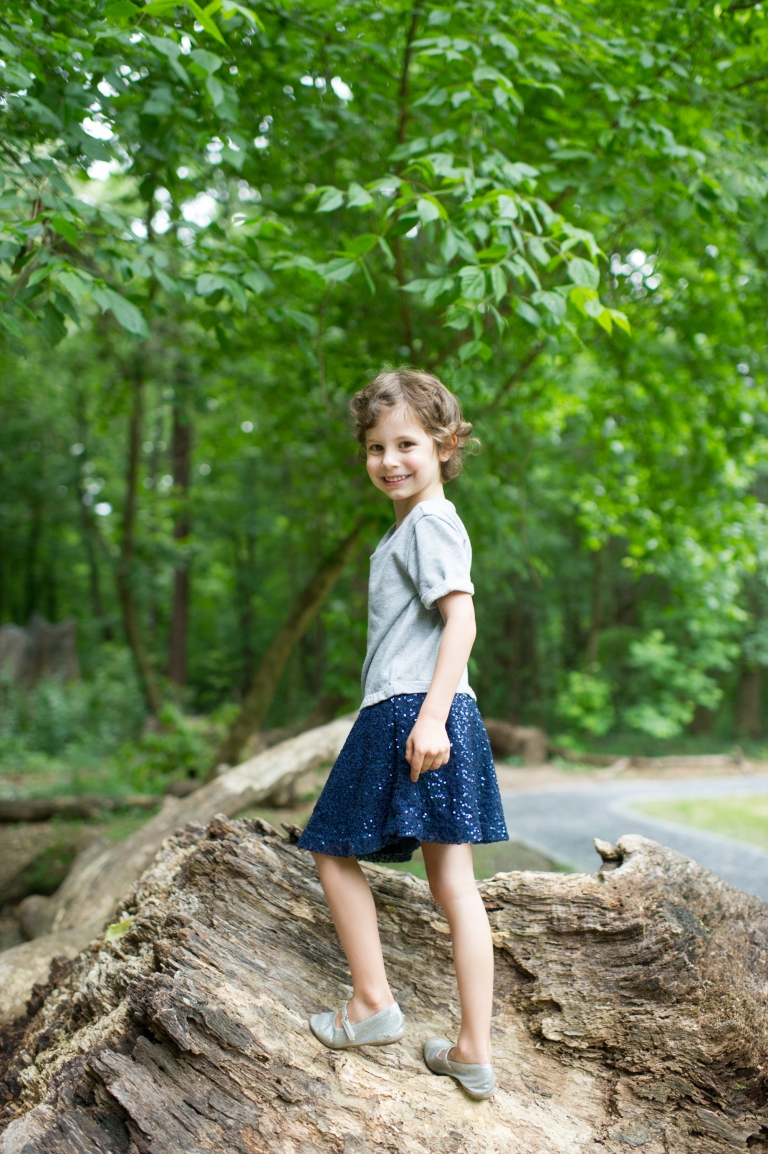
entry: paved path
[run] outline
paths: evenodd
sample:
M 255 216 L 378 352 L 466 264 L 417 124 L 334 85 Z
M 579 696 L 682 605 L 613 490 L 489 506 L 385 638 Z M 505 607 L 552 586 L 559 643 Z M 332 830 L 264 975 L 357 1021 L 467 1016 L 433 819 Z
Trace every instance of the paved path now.
M 636 813 L 629 807 L 637 802 L 699 798 L 723 798 L 768 793 L 768 774 L 740 778 L 735 776 L 661 781 L 591 782 L 519 792 L 501 791 L 510 836 L 579 871 L 592 872 L 600 865 L 592 840 L 594 836 L 615 843 L 622 834 L 637 833 L 659 842 L 697 861 L 730 883 L 768 901 L 768 853 L 754 846 L 715 834 Z

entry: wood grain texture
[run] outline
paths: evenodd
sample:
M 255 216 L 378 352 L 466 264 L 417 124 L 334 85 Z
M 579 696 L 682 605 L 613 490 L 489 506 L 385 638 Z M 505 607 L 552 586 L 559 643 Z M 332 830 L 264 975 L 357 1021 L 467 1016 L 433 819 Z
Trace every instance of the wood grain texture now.
M 306 1028 L 310 1012 L 337 1005 L 348 996 L 348 975 L 310 858 L 261 822 L 216 818 L 206 827 L 193 824 L 170 840 L 118 910 L 127 932 L 117 940 L 93 942 L 73 963 L 60 963 L 54 986 L 8 1046 L 2 1075 L 6 1101 L 0 1154 L 194 1154 L 199 1151 L 296 1154 L 423 1154 L 446 1150 L 458 1154 L 624 1154 L 633 1147 L 651 1154 L 699 1154 L 768 1149 L 768 1112 L 765 1101 L 768 905 L 735 890 L 687 859 L 637 836 L 623 838 L 614 857 L 594 875 L 504 874 L 481 884 L 496 944 L 497 976 L 493 1033 L 499 1090 L 490 1103 L 472 1103 L 452 1081 L 431 1076 L 420 1059 L 421 1042 L 435 1032 L 455 1036 L 458 1011 L 447 926 L 424 883 L 409 875 L 367 865 L 379 912 L 388 969 L 409 1024 L 406 1039 L 392 1047 L 335 1053 L 322 1049 Z

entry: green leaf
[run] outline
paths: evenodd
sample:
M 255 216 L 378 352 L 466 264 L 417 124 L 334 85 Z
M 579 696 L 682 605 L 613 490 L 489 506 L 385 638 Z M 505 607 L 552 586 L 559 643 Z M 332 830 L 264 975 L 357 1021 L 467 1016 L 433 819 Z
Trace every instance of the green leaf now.
M 1 34 L 0 35 L 0 54 L 4 57 L 14 57 L 20 55 L 20 48 L 14 44 Z
M 425 151 L 429 146 L 429 142 L 428 138 L 422 137 L 398 146 L 393 151 L 390 155 L 390 160 L 397 160 L 406 159 L 412 156 Z
M 166 15 L 175 8 L 183 6 L 183 0 L 150 0 L 150 2 L 144 5 L 141 11 L 142 15 L 148 15 L 160 17 Z
M 375 234 L 362 234 L 346 244 L 348 251 L 358 256 L 364 255 L 377 245 L 379 237 Z
M 45 305 L 43 313 L 38 322 L 40 328 L 47 342 L 54 348 L 68 333 L 62 316 L 53 304 L 49 300 Z
M 590 262 L 578 257 L 574 257 L 569 261 L 567 270 L 570 278 L 576 285 L 594 289 L 598 288 L 600 281 L 600 274 L 598 268 Z
M 142 11 L 128 0 L 112 0 L 106 7 L 104 13 L 105 19 L 109 21 L 113 20 L 134 19 L 139 17 Z
M 37 268 L 32 272 L 28 279 L 27 284 L 30 287 L 36 285 L 49 276 L 55 266 L 49 264 Z
M 492 349 L 480 340 L 473 340 L 462 345 L 458 350 L 460 361 L 464 363 L 471 358 L 475 356 L 479 356 L 485 361 L 489 361 L 492 355 Z
M 0 325 L 13 337 L 19 341 L 23 341 L 23 333 L 21 327 L 13 316 L 5 312 L 0 312 Z
M 171 295 L 178 298 L 183 298 L 183 293 L 180 284 L 155 265 L 152 270 L 153 275 L 162 288 Z
M 274 287 L 274 283 L 262 269 L 254 268 L 249 270 L 243 275 L 241 279 L 246 286 L 259 295 L 264 292 Z
M 209 75 L 205 81 L 206 88 L 215 106 L 221 105 L 225 99 L 225 93 L 224 86 L 216 77 Z
M 541 324 L 541 318 L 539 313 L 525 301 L 516 298 L 513 306 L 515 313 L 530 324 L 538 328 Z
M 323 269 L 322 274 L 326 280 L 336 282 L 343 282 L 349 278 L 358 266 L 356 261 L 349 261 L 342 258 L 338 258 L 329 262 Z
M 380 236 L 378 239 L 378 244 L 387 265 L 390 269 L 394 267 L 395 259 L 390 247 L 384 237 Z
M 614 323 L 630 336 L 631 334 L 631 326 L 626 315 L 618 310 L 610 309 L 610 314 Z
M 135 919 L 134 916 L 128 916 L 120 921 L 108 925 L 104 933 L 104 938 L 105 942 L 112 942 L 122 939 L 128 932 Z
M 56 280 L 67 293 L 79 303 L 82 299 L 85 293 L 90 290 L 93 282 L 89 274 L 81 273 L 74 270 L 65 270 L 56 274 Z
M 436 197 L 429 195 L 418 198 L 416 208 L 422 223 L 425 224 L 438 219 L 448 220 L 448 216 L 446 210 Z
M 73 306 L 71 301 L 61 293 L 56 292 L 54 298 L 56 306 L 60 313 L 70 318 L 75 324 L 79 325 L 80 321 L 77 313 Z
M 111 311 L 121 326 L 127 331 L 141 337 L 146 338 L 150 335 L 144 316 L 136 306 L 118 293 L 106 286 L 93 291 L 93 299 L 100 305 L 102 312 Z
M 599 300 L 597 290 L 589 287 L 581 286 L 576 286 L 571 290 L 569 299 L 579 310 L 586 317 L 594 317 L 603 307 Z
M 491 285 L 495 300 L 497 304 L 503 299 L 507 291 L 507 284 L 503 269 L 498 266 L 494 266 L 490 271 Z
M 495 31 L 490 37 L 490 43 L 495 46 L 500 48 L 508 60 L 517 60 L 519 57 L 519 51 L 516 45 L 503 34 Z
M 481 300 L 485 295 L 485 275 L 483 270 L 474 266 L 466 266 L 459 271 L 461 290 L 461 296 L 469 300 Z
M 189 53 L 190 59 L 209 75 L 215 73 L 224 63 L 223 59 L 215 54 L 203 49 L 195 49 Z
M 478 260 L 488 262 L 496 262 L 507 255 L 508 249 L 506 245 L 502 244 L 494 244 L 477 252 L 476 256 Z
M 369 192 L 356 182 L 352 182 L 349 186 L 347 194 L 347 207 L 352 208 L 356 207 L 363 208 L 368 208 L 373 207 L 374 201 Z
M 612 322 L 611 313 L 609 309 L 602 307 L 600 311 L 596 314 L 595 318 L 598 324 L 609 334 L 612 332 Z
M 418 278 L 401 286 L 401 291 L 412 293 L 422 293 L 432 284 L 431 280 L 427 278 Z
M 543 242 L 538 237 L 532 237 L 528 239 L 528 249 L 534 259 L 541 265 L 547 265 L 550 259 L 550 255 L 547 250 Z
M 12 61 L 7 63 L 0 76 L 9 86 L 20 88 L 28 88 L 32 86 L 34 82 L 32 75 L 18 62 Z
M 222 7 L 222 15 L 225 20 L 231 19 L 235 13 L 239 13 L 253 25 L 263 32 L 266 31 L 263 23 L 256 13 L 243 5 L 234 2 L 234 0 L 223 0 Z
M 227 284 L 226 280 L 222 275 L 205 273 L 198 276 L 196 283 L 196 292 L 202 296 L 208 296 L 218 290 L 226 290 Z
M 539 304 L 559 322 L 563 320 L 565 316 L 567 307 L 566 302 L 560 294 L 550 291 L 538 291 L 532 295 L 532 300 L 534 304 Z
M 321 213 L 330 212 L 342 206 L 344 202 L 344 198 L 343 194 L 339 189 L 332 187 L 328 187 L 323 190 L 316 212 Z
M 189 75 L 178 59 L 181 53 L 180 45 L 168 37 L 157 37 L 144 32 L 146 39 L 154 48 L 168 59 L 170 65 L 176 74 L 190 88 L 191 84 Z
M 226 42 L 218 28 L 206 11 L 201 8 L 194 0 L 186 0 L 186 5 L 199 22 L 207 32 L 223 45 L 226 46 Z

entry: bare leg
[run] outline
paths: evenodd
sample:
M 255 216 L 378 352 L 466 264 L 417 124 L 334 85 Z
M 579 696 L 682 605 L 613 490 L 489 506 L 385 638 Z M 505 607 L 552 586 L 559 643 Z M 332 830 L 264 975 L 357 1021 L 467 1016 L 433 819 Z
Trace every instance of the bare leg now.
M 377 922 L 376 910 L 370 888 L 356 859 L 352 857 L 338 857 L 314 853 L 313 857 L 317 866 L 327 903 L 352 975 L 353 995 L 348 1007 L 349 1020 L 354 1025 L 381 1011 L 394 1002 L 386 976 Z M 340 1027 L 340 1016 L 337 1014 L 336 1025 Z
M 492 1010 L 494 961 L 490 926 L 474 877 L 471 845 L 449 845 L 421 843 L 431 892 L 436 901 L 444 910 L 451 932 L 454 961 L 462 1013 L 462 1022 L 457 1045 L 450 1050 L 450 1060 L 468 1063 L 491 1063 L 490 1027 Z

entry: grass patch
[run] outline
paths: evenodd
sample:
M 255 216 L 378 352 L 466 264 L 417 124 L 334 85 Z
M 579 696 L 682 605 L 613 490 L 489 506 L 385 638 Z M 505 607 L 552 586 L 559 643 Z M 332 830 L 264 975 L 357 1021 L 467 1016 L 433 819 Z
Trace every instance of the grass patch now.
M 636 811 L 661 819 L 716 833 L 756 845 L 768 851 L 768 795 L 762 794 L 744 797 L 720 799 L 696 799 L 650 802 L 632 806 Z
M 573 872 L 566 866 L 557 862 L 517 841 L 512 841 L 473 846 L 473 859 L 475 878 L 480 879 L 491 877 L 497 873 L 524 870 L 543 872 Z M 408 872 L 422 879 L 426 880 L 426 870 L 422 852 L 418 848 L 409 863 L 388 863 L 389 867 L 404 872 Z

